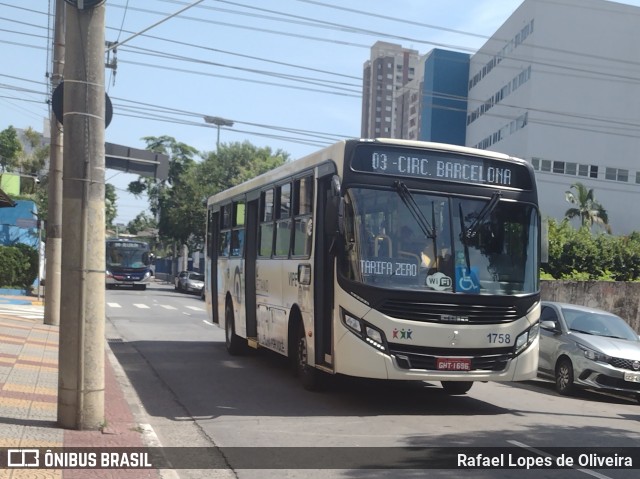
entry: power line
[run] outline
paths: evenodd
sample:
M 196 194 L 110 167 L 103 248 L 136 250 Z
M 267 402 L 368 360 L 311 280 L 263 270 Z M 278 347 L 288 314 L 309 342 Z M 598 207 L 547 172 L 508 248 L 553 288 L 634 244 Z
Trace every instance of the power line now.
M 306 87 L 263 81 L 253 80 L 245 78 L 211 73 L 207 73 L 193 70 L 189 70 L 175 67 L 169 67 L 165 65 L 158 65 L 146 63 L 123 60 L 119 60 L 119 63 L 123 63 L 153 68 L 197 75 L 211 77 L 227 79 L 237 81 L 266 85 L 312 92 L 317 93 L 321 93 L 354 98 L 360 98 L 361 94 L 355 92 L 351 93 L 347 91 L 343 92 L 339 91 L 332 91 Z
M 355 93 L 359 93 L 360 90 L 351 90 L 343 87 L 360 88 L 359 84 L 348 83 L 311 77 L 306 77 L 276 72 L 219 63 L 201 59 L 197 59 L 139 47 L 125 47 L 125 51 L 136 54 L 153 56 L 185 62 L 189 62 L 229 69 L 270 76 L 296 81 L 306 82 L 307 83 L 339 89 Z

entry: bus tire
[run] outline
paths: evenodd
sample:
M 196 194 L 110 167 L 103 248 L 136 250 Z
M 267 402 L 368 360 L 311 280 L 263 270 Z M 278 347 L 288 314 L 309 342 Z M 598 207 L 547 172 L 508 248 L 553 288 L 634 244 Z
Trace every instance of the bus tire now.
M 295 346 L 295 375 L 299 378 L 305 390 L 312 391 L 318 391 L 322 389 L 322 372 L 308 364 L 308 356 L 309 352 L 305 330 L 302 320 L 301 319 L 298 323 Z
M 235 334 L 234 314 L 232 306 L 230 301 L 227 301 L 225 308 L 225 346 L 229 354 L 233 356 L 240 355 L 243 351 L 242 337 L 241 338 Z
M 467 393 L 471 388 L 474 382 L 470 381 L 442 381 L 441 383 L 446 393 L 450 395 L 462 395 Z

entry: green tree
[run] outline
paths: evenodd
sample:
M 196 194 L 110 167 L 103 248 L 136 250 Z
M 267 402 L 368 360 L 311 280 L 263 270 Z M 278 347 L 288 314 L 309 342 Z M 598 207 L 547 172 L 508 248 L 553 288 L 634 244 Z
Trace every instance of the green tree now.
M 10 171 L 19 165 L 19 156 L 22 151 L 22 146 L 18 138 L 17 131 L 13 126 L 9 126 L 4 130 L 0 132 L 0 165 L 3 171 Z
M 157 223 L 155 219 L 151 216 L 145 213 L 146 212 L 141 212 L 132 220 L 127 224 L 127 229 L 130 233 L 135 235 L 143 231 L 157 228 Z
M 602 205 L 595 200 L 594 190 L 588 188 L 580 182 L 575 182 L 565 194 L 566 200 L 573 206 L 565 212 L 565 217 L 569 219 L 579 218 L 582 226 L 587 226 L 590 230 L 594 223 L 602 227 L 609 233 L 611 233 L 611 228 L 608 222 L 608 216 L 606 211 Z
M 206 217 L 206 198 L 214 194 L 253 178 L 286 162 L 289 155 L 281 150 L 274 152 L 268 147 L 257 147 L 249 142 L 222 144 L 218 150 L 207 155 L 203 161 L 181 174 L 181 180 L 172 190 L 172 194 L 166 198 L 166 214 L 161 216 L 159 225 L 160 231 L 171 230 L 174 238 L 189 245 L 190 249 L 198 249 L 202 247 L 204 240 Z
M 206 197 L 256 176 L 284 163 L 289 155 L 279 150 L 274 153 L 269 147 L 259 148 L 248 142 L 227 145 L 223 144 L 217 152 L 206 154 L 202 162 L 196 163 L 193 158 L 199 153 L 194 148 L 178 142 L 172 137 L 145 137 L 150 149 L 170 155 L 169 179 L 165 182 L 157 183 L 143 177 L 129 185 L 129 192 L 139 195 L 146 191 L 149 199 L 151 213 L 158 216 L 158 230 L 161 238 L 187 245 L 193 250 L 201 248 L 204 241 L 206 210 Z
M 198 155 L 198 151 L 193 147 L 177 141 L 176 139 L 170 136 L 165 135 L 158 137 L 151 136 L 142 138 L 147 144 L 147 149 L 159 153 L 165 154 L 169 156 L 169 165 L 168 180 L 159 182 L 152 178 L 146 177 L 141 177 L 128 185 L 128 191 L 138 197 L 146 193 L 149 201 L 150 211 L 155 217 L 160 213 L 161 207 L 165 197 L 170 194 L 171 188 L 180 182 L 182 174 L 196 164 L 194 158 Z
M 222 144 L 219 151 L 210 153 L 200 167 L 199 173 L 206 181 L 209 186 L 208 194 L 214 194 L 253 178 L 282 164 L 289 160 L 289 154 L 282 150 L 272 151 L 269 147 L 259 148 L 246 141 L 242 143 Z
M 49 145 L 42 145 L 42 135 L 29 127 L 24 132 L 28 148 L 26 151 L 24 148 L 18 156 L 19 165 L 23 173 L 28 175 L 37 176 L 44 167 L 49 156 L 50 150 Z
M 117 215 L 117 196 L 115 187 L 111 184 L 107 183 L 105 186 L 105 227 L 113 229 L 114 227 L 114 221 Z

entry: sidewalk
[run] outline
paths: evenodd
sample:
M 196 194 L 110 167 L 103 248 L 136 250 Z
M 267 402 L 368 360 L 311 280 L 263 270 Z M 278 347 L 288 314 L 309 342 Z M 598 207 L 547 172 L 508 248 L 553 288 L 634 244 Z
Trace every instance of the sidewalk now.
M 157 446 L 157 444 L 146 444 L 148 438 L 137 423 L 123 391 L 126 385 L 120 384 L 114 369 L 119 367 L 108 346 L 105 346 L 105 428 L 101 431 L 75 431 L 62 429 L 57 424 L 57 402 L 59 327 L 43 324 L 44 307 L 36 298 L 1 295 L 0 300 L 0 448 L 13 447 L 49 448 L 62 447 L 130 447 Z M 175 477 L 174 471 L 162 471 L 151 469 L 66 469 L 62 470 L 42 469 L 0 469 L 0 479 L 12 479 L 32 477 L 73 479 L 78 478 L 131 478 L 158 479 L 164 476 Z

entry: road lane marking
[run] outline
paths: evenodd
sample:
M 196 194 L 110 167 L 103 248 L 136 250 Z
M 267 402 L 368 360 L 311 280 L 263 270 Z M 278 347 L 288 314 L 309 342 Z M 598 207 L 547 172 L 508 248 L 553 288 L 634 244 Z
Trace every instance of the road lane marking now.
M 132 305 L 140 309 L 150 309 L 150 307 L 148 305 L 139 303 L 135 303 Z
M 526 449 L 539 455 L 552 458 L 557 459 L 557 457 L 538 449 L 515 440 L 508 440 L 507 442 L 515 446 Z M 590 475 L 599 479 L 613 479 L 609 476 L 607 476 L 591 470 L 577 467 L 578 466 L 573 466 L 572 468 L 577 471 Z
M 114 308 L 120 308 L 122 307 L 119 303 L 115 303 L 109 302 L 108 301 L 107 306 Z
M 185 306 L 189 309 L 196 311 L 206 311 L 202 308 L 193 306 Z
M 163 308 L 170 310 L 176 310 L 177 308 L 173 306 L 169 305 L 159 305 Z

